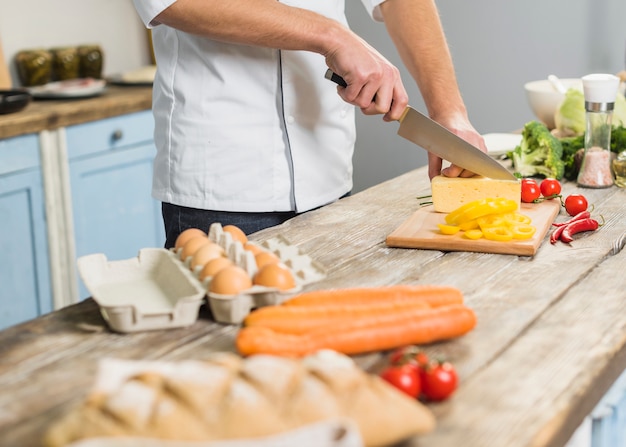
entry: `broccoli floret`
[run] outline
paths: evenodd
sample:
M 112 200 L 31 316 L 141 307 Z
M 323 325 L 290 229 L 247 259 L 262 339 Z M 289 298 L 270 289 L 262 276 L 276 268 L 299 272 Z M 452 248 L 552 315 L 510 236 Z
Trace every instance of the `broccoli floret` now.
M 626 127 L 621 125 L 619 126 L 613 126 L 611 134 L 611 144 L 610 142 L 612 152 L 619 153 L 626 150 Z
M 522 140 L 519 146 L 514 149 L 512 156 L 513 166 L 516 173 L 522 177 L 530 177 L 537 176 L 554 178 L 559 180 L 563 177 L 565 165 L 562 159 L 563 148 L 559 139 L 552 135 L 545 125 L 537 121 L 529 121 L 524 127 L 522 134 Z
M 573 137 L 566 137 L 560 139 L 563 151 L 562 155 L 562 159 L 564 163 L 564 177 L 568 180 L 575 181 L 578 175 L 579 167 L 576 161 L 576 154 L 579 150 L 584 148 L 584 135 L 580 135 Z

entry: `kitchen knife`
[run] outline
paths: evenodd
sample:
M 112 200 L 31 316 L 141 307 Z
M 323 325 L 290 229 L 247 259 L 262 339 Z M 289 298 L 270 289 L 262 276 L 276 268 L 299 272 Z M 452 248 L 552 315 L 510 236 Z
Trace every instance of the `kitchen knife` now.
M 517 178 L 498 162 L 476 147 L 456 135 L 410 106 L 407 106 L 399 120 L 400 126 L 397 133 L 404 138 L 420 146 L 426 150 L 458 166 L 480 175 L 494 179 L 511 180 L 517 180 Z M 343 78 L 329 69 L 326 73 L 325 77 L 341 86 L 346 87 L 347 85 Z

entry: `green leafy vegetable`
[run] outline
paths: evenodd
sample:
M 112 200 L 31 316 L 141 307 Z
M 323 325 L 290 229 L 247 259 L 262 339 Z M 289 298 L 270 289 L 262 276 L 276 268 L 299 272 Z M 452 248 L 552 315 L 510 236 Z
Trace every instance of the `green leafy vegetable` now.
M 579 167 L 576 162 L 576 152 L 584 147 L 584 135 L 579 135 L 574 137 L 568 137 L 560 139 L 563 151 L 562 154 L 562 159 L 564 163 L 564 177 L 569 180 L 575 180 L 578 175 Z
M 555 122 L 556 128 L 561 135 L 580 135 L 584 133 L 586 125 L 586 114 L 584 102 L 584 96 L 583 92 L 577 89 L 571 88 L 566 91 L 565 97 L 555 115 Z
M 583 92 L 577 89 L 569 88 L 566 93 L 563 101 L 555 114 L 555 124 L 559 134 L 564 137 L 581 135 L 584 134 L 586 126 L 586 115 L 584 95 Z M 615 126 L 626 126 L 626 99 L 623 94 L 618 92 L 614 106 L 612 124 Z
M 545 125 L 537 121 L 529 121 L 524 127 L 522 134 L 522 142 L 512 152 L 513 167 L 517 174 L 522 177 L 530 177 L 537 176 L 554 178 L 560 180 L 564 174 L 565 165 L 562 159 L 563 148 L 560 140 L 551 133 Z

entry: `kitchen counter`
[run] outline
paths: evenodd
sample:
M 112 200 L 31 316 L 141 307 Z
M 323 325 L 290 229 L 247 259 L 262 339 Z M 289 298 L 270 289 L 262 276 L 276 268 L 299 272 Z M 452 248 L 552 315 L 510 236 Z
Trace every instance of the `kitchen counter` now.
M 446 402 L 429 405 L 437 417 L 438 427 L 432 434 L 407 441 L 406 446 L 467 447 L 563 446 L 626 366 L 626 264 L 625 241 L 626 189 L 582 190 L 594 208 L 594 214 L 603 215 L 604 225 L 596 232 L 579 235 L 571 245 L 543 243 L 534 257 L 463 252 L 388 248 L 384 239 L 419 207 L 418 197 L 431 192 L 425 168 L 421 168 L 299 217 L 284 224 L 252 235 L 251 240 L 263 240 L 281 234 L 328 269 L 328 276 L 308 289 L 395 284 L 448 284 L 462 289 L 467 304 L 477 312 L 478 326 L 462 338 L 425 347 L 428 355 L 445 357 L 455 364 L 460 376 L 460 389 Z M 189 328 L 124 335 L 110 332 L 90 299 L 0 332 L 0 444 L 36 446 L 48 425 L 84 399 L 93 381 L 99 358 L 184 360 L 199 359 L 213 351 L 233 351 L 237 326 L 213 323 L 207 310 L 202 308 L 199 320 Z M 361 366 L 373 372 L 380 371 L 387 358 L 380 353 L 354 357 Z M 563 195 L 577 191 L 576 185 L 564 183 Z
M 37 133 L 43 130 L 49 130 L 130 113 L 150 109 L 152 102 L 152 87 L 123 86 L 107 85 L 106 90 L 100 95 L 89 98 L 32 100 L 30 104 L 22 111 L 10 114 L 0 115 L 0 139 L 31 133 Z

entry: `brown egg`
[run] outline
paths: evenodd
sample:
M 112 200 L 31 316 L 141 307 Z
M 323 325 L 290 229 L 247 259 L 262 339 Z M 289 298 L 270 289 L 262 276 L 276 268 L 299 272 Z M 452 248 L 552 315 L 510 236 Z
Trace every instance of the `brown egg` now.
M 188 228 L 180 233 L 175 242 L 175 249 L 179 249 L 188 241 L 193 237 L 202 236 L 208 236 L 205 232 L 197 228 Z
M 238 227 L 233 225 L 227 225 L 223 227 L 223 231 L 227 233 L 231 234 L 233 240 L 241 242 L 241 244 L 246 244 L 248 240 L 247 237 L 243 231 Z
M 244 269 L 236 265 L 232 265 L 219 270 L 212 279 L 209 286 L 209 292 L 218 294 L 229 295 L 235 295 L 252 287 L 252 280 Z
M 198 249 L 204 245 L 211 243 L 208 236 L 195 236 L 188 240 L 182 247 L 180 254 L 180 260 L 185 261 L 188 257 L 193 256 Z
M 282 263 L 271 263 L 265 265 L 256 272 L 253 282 L 256 285 L 260 285 L 268 287 L 274 287 L 282 291 L 289 290 L 296 287 L 296 283 L 292 273 L 288 267 Z
M 198 275 L 200 280 L 202 281 L 208 277 L 212 277 L 216 275 L 220 270 L 226 267 L 233 265 L 233 262 L 229 259 L 225 257 L 218 257 L 211 260 L 207 263 L 205 265 Z
M 194 253 L 191 260 L 190 267 L 194 269 L 199 266 L 204 266 L 210 261 L 216 258 L 222 257 L 226 256 L 224 249 L 219 245 L 213 242 L 209 242 L 208 244 L 203 245 L 198 249 Z
M 280 259 L 276 255 L 271 252 L 267 251 L 264 251 L 254 256 L 257 266 L 259 269 L 264 266 L 271 263 L 276 263 L 280 262 Z
M 248 251 L 249 251 L 255 255 L 255 256 L 260 253 L 264 251 L 265 250 L 261 247 L 252 243 L 248 242 L 244 244 L 243 248 Z

